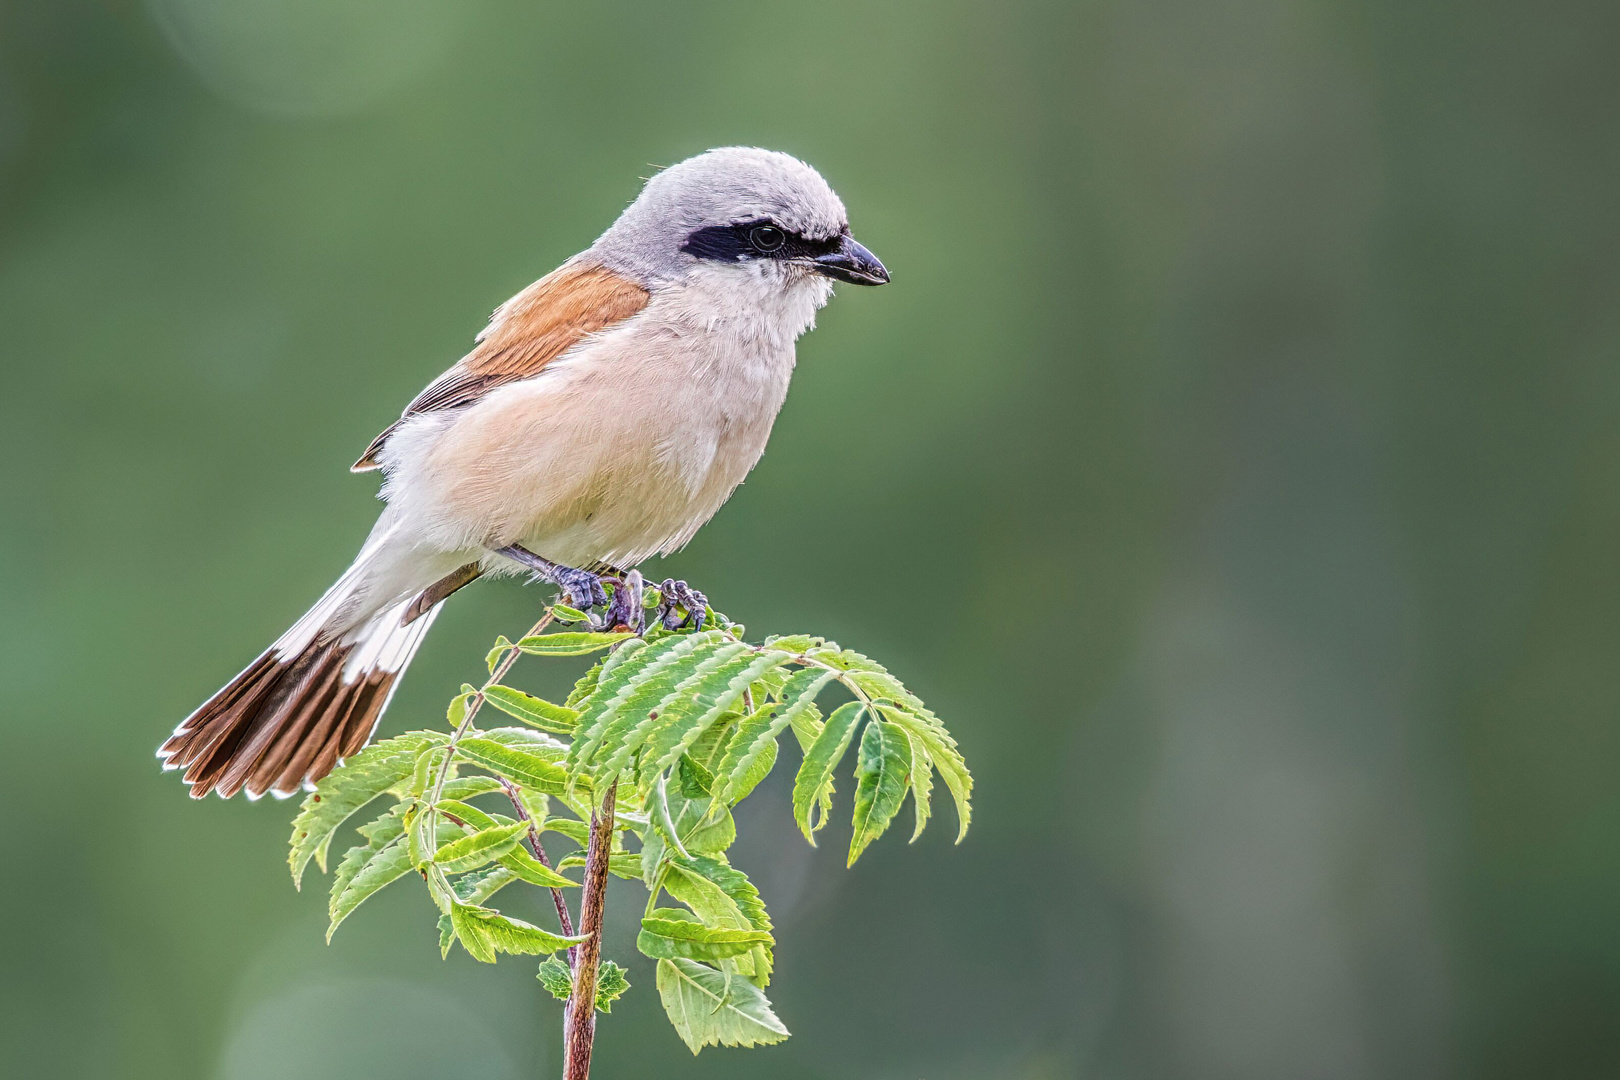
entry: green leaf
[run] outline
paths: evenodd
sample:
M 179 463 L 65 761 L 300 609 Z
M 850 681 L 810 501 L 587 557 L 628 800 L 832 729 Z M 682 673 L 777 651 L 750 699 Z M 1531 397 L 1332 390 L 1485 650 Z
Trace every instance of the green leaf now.
M 854 827 L 847 864 L 851 867 L 868 845 L 885 831 L 902 804 L 909 786 L 912 754 L 909 738 L 899 727 L 874 718 L 864 730 L 857 758 L 856 773 L 857 787 L 854 800 Z
M 678 909 L 658 908 L 643 917 L 636 948 L 645 955 L 655 959 L 673 959 L 677 957 L 716 961 L 749 952 L 757 945 L 774 943 L 769 933 L 751 929 L 737 929 L 707 926 L 687 912 Z
M 612 1002 L 627 992 L 630 986 L 625 969 L 611 960 L 604 960 L 599 963 L 595 1005 L 596 1009 L 603 1012 L 610 1012 Z
M 586 655 L 613 646 L 635 635 L 627 632 L 564 632 L 523 638 L 515 644 L 519 650 L 529 655 L 570 656 Z
M 660 776 L 649 797 L 648 807 L 650 819 L 664 844 L 673 849 L 676 854 L 683 858 L 689 858 L 690 854 L 684 846 L 669 806 L 667 787 L 667 783 L 664 777 Z
M 789 1032 L 775 1015 L 761 990 L 752 984 L 695 961 L 686 959 L 661 959 L 657 967 L 657 985 L 664 1008 L 677 1032 L 695 1056 L 705 1045 L 747 1046 L 778 1043 L 789 1037 Z
M 958 843 L 965 836 L 971 817 L 970 797 L 973 782 L 955 741 L 939 720 L 913 697 L 907 695 L 910 700 L 903 706 L 893 701 L 879 701 L 874 704 L 887 720 L 902 728 L 914 741 L 921 744 L 953 797 L 959 820 Z
M 576 682 L 564 702 L 564 707 L 577 710 L 578 706 L 596 689 L 600 675 L 607 661 L 599 661 L 584 673 Z M 628 651 L 633 653 L 639 646 L 633 641 L 623 644 L 606 659 L 615 659 Z
M 438 926 L 440 933 L 441 958 L 447 958 L 451 946 L 455 938 L 455 931 L 451 915 L 447 912 L 440 915 L 438 922 Z
M 664 882 L 665 891 L 677 900 L 685 904 L 707 925 L 771 932 L 772 924 L 757 890 L 743 872 L 729 865 L 722 856 L 700 856 L 686 860 L 672 861 Z M 751 955 L 738 957 L 734 963 L 761 986 L 768 984 L 774 960 L 772 944 L 764 942 Z
M 586 622 L 589 618 L 587 614 L 567 605 L 556 603 L 551 608 L 553 617 L 560 622 L 569 623 Z
M 506 745 L 489 738 L 467 738 L 458 743 L 456 749 L 458 755 L 521 786 L 551 795 L 562 795 L 566 792 L 568 777 L 562 767 L 531 751 Z
M 792 801 L 795 818 L 807 839 L 814 845 L 814 832 L 825 824 L 826 818 L 824 812 L 819 823 L 812 825 L 811 810 L 824 796 L 830 800 L 833 771 L 849 746 L 856 724 L 865 709 L 861 702 L 849 702 L 839 707 L 826 721 L 822 731 L 804 758 L 795 780 Z
M 543 822 L 542 831 L 556 832 L 571 839 L 583 849 L 588 845 L 589 835 L 589 824 L 579 820 L 561 817 L 549 817 Z
M 301 884 L 302 872 L 312 857 L 325 872 L 327 850 L 334 833 L 351 815 L 411 774 L 418 756 L 425 748 L 444 743 L 448 737 L 441 732 L 410 732 L 375 743 L 354 756 L 320 781 L 303 802 L 293 824 L 290 845 L 289 865 L 296 885 Z
M 668 636 L 646 643 L 632 651 L 623 646 L 605 661 L 596 686 L 588 698 L 579 703 L 580 717 L 567 759 L 570 775 L 578 775 L 593 758 L 615 721 L 620 719 L 622 707 L 631 700 L 641 685 L 658 677 L 696 649 L 713 645 L 722 639 L 718 631 L 685 636 Z M 624 718 L 625 724 L 633 724 L 637 718 L 632 714 Z
M 816 697 L 834 676 L 833 672 L 816 669 L 802 669 L 794 674 L 783 687 L 780 702 L 765 704 L 741 722 L 716 772 L 721 779 L 720 788 L 713 794 L 731 806 L 739 802 L 770 772 L 777 754 L 776 739 L 791 724 L 798 714 L 813 707 Z
M 458 900 L 466 904 L 481 905 L 503 887 L 521 878 L 505 866 L 495 865 L 465 874 L 456 879 L 452 886 Z
M 643 649 L 644 658 L 612 697 L 598 704 L 594 698 L 581 718 L 591 717 L 590 744 L 578 759 L 580 768 L 589 769 L 598 782 L 618 774 L 643 743 L 646 733 L 657 726 L 678 696 L 710 669 L 710 659 L 717 654 L 734 655 L 739 649 L 716 631 L 666 638 Z
M 642 865 L 640 853 L 618 852 L 610 854 L 609 865 L 609 872 L 618 877 L 628 880 L 642 880 Z M 557 866 L 558 870 L 583 867 L 587 861 L 584 856 L 576 853 L 565 858 Z
M 585 937 L 564 937 L 481 906 L 453 903 L 449 915 L 456 935 L 471 956 L 483 962 L 494 963 L 497 951 L 518 955 L 531 955 L 551 953 L 585 942 Z
M 525 851 L 518 845 L 499 860 L 501 866 L 526 882 L 546 888 L 561 888 L 576 887 L 580 884 L 547 867 Z
M 579 716 L 577 712 L 507 686 L 497 684 L 484 689 L 485 698 L 499 710 L 542 730 L 565 735 L 572 733 Z
M 908 737 L 907 741 L 911 749 L 910 779 L 915 817 L 914 830 L 908 842 L 914 842 L 922 833 L 930 816 L 930 806 L 932 787 L 933 765 L 921 740 Z
M 510 825 L 514 819 L 507 817 L 497 817 L 486 812 L 480 808 L 456 799 L 442 798 L 436 805 L 442 814 L 452 818 L 458 819 L 474 831 L 491 828 L 501 825 Z
M 496 640 L 494 646 L 488 653 L 486 657 L 486 665 L 489 672 L 492 676 L 505 655 L 515 645 L 505 635 L 499 635 Z
M 515 822 L 509 825 L 500 825 L 484 829 L 452 841 L 438 848 L 432 860 L 446 873 L 457 873 L 477 868 L 495 860 L 513 850 L 527 831 L 527 823 Z
M 466 800 L 480 795 L 502 790 L 500 782 L 491 776 L 475 775 L 447 781 L 442 791 L 442 799 L 453 800 Z
M 673 776 L 676 780 L 679 790 L 689 798 L 698 798 L 710 795 L 714 781 L 714 775 L 710 770 L 687 753 L 682 755 L 676 765 Z M 729 728 L 730 723 L 723 719 L 713 727 L 718 727 L 724 724 Z
M 335 876 L 329 904 L 329 926 L 326 936 L 328 943 L 338 926 L 359 904 L 384 887 L 408 873 L 412 868 L 407 848 L 397 833 L 394 838 L 379 847 L 357 846 L 348 851 Z
M 763 673 L 787 661 L 787 655 L 778 653 L 750 654 L 745 647 L 743 651 L 719 650 L 660 707 L 660 719 L 645 735 L 644 745 L 636 747 L 641 751 L 642 788 L 649 786 L 653 777 L 673 765 L 689 747 L 708 727 L 736 705 L 750 685 Z
M 544 987 L 552 996 L 561 1001 L 567 1001 L 572 995 L 572 972 L 567 963 L 554 955 L 540 963 L 537 977 Z
M 764 644 L 771 648 L 792 653 L 801 654 L 823 645 L 824 639 L 807 635 L 771 635 L 766 638 Z
M 404 814 L 409 804 L 404 802 L 398 802 L 387 811 L 369 823 L 359 826 L 356 831 L 368 841 L 368 845 L 374 850 L 379 849 L 393 839 L 401 835 L 404 829 Z

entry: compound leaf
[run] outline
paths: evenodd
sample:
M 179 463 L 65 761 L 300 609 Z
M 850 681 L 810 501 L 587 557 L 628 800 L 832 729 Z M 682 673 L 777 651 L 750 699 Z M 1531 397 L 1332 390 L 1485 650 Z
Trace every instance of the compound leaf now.
M 819 823 L 812 824 L 811 811 L 819 801 L 830 800 L 833 772 L 849 746 L 856 724 L 865 709 L 861 702 L 847 702 L 829 716 L 811 748 L 805 755 L 795 781 L 792 798 L 794 816 L 807 840 L 814 844 L 814 832 L 826 823 L 825 811 Z
M 851 867 L 868 845 L 885 831 L 902 804 L 909 785 L 912 757 L 910 741 L 902 728 L 875 718 L 865 726 L 857 758 L 853 829 L 848 863 Z
M 679 909 L 657 908 L 643 918 L 637 940 L 637 949 L 645 955 L 657 959 L 685 958 L 715 961 L 732 957 L 752 951 L 756 945 L 773 944 L 770 933 L 757 930 L 707 926 L 690 913 Z
M 487 701 L 501 711 L 541 730 L 566 735 L 572 733 L 579 717 L 578 712 L 504 685 L 494 685 L 486 688 L 483 692 Z
M 346 761 L 342 767 L 327 775 L 305 799 L 293 823 L 290 845 L 289 864 L 296 886 L 301 884 L 301 876 L 310 859 L 314 858 L 322 870 L 326 870 L 326 853 L 334 833 L 352 814 L 411 775 L 421 751 L 447 742 L 447 736 L 439 732 L 424 731 L 409 733 L 375 743 Z
M 788 1030 L 775 1015 L 761 990 L 751 983 L 693 960 L 679 958 L 658 960 L 657 985 L 664 1008 L 677 1032 L 695 1056 L 705 1045 L 747 1046 L 778 1043 L 790 1036 Z

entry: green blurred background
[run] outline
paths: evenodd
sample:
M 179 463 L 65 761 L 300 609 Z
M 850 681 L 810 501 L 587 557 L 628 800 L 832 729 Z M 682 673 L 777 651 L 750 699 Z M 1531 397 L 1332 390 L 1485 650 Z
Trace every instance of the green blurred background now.
M 631 940 L 639 889 L 620 882 L 607 942 L 637 985 L 600 1027 L 598 1075 L 813 1079 L 1598 1077 L 1620 1073 L 1620 70 L 1620 5 L 1402 0 L 603 4 L 463 0 L 4 0 L 0 33 L 0 1071 L 9 1077 L 321 1078 L 557 1075 L 558 1015 L 525 962 L 440 961 L 421 890 L 379 896 L 325 947 L 322 887 L 294 893 L 283 860 L 292 805 L 191 800 L 151 756 L 174 723 L 288 625 L 347 563 L 373 519 L 375 482 L 344 469 L 419 388 L 465 349 L 493 306 L 595 238 L 656 166 L 739 141 L 793 151 L 823 170 L 896 280 L 884 290 L 845 289 L 802 345 L 795 387 L 762 466 L 686 552 L 648 570 L 689 577 L 755 632 L 818 631 L 885 659 L 951 722 L 979 779 L 973 833 L 952 848 L 950 811 L 913 847 L 897 829 L 846 873 L 838 833 L 812 851 L 793 833 L 782 775 L 747 803 L 736 858 L 760 883 L 780 926 L 775 1004 L 796 1037 L 775 1049 L 684 1051 Z M 494 636 L 527 626 L 543 594 L 508 583 L 474 587 L 449 607 L 384 721 L 385 732 L 432 722 Z M 553 691 L 573 672 L 532 663 L 528 685 Z

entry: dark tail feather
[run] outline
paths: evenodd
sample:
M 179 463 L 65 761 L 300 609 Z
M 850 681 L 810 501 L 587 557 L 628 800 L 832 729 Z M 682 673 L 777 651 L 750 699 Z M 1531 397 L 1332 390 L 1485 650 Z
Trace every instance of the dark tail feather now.
M 295 656 L 283 656 L 273 646 L 182 723 L 158 751 L 167 769 L 181 769 L 195 799 L 214 791 L 226 798 L 243 789 L 253 799 L 269 791 L 283 797 L 326 776 L 341 760 L 359 751 L 369 740 L 399 678 L 437 612 L 431 609 L 408 626 L 400 624 L 403 607 L 385 613 L 354 640 L 324 641 L 319 636 Z M 363 665 L 353 663 L 358 652 Z

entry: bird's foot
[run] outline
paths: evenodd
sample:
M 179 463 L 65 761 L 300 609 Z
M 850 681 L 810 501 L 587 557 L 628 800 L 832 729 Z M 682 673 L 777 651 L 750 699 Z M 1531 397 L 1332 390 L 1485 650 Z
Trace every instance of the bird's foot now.
M 602 619 L 603 630 L 611 631 L 623 628 L 639 635 L 644 630 L 645 618 L 642 603 L 643 580 L 639 570 L 631 570 L 620 577 L 607 579 L 615 585 L 613 596 Z
M 600 577 L 588 571 L 561 565 L 529 551 L 516 543 L 499 549 L 497 553 L 509 557 L 533 571 L 535 578 L 556 585 L 561 592 L 561 597 L 569 605 L 584 611 L 594 607 L 607 607 L 608 598 Z
M 665 579 L 660 587 L 661 598 L 655 613 L 666 629 L 673 631 L 691 625 L 693 630 L 700 631 L 704 625 L 708 603 L 704 594 L 692 588 L 684 581 Z M 677 609 L 685 609 L 685 617 L 677 616 Z

